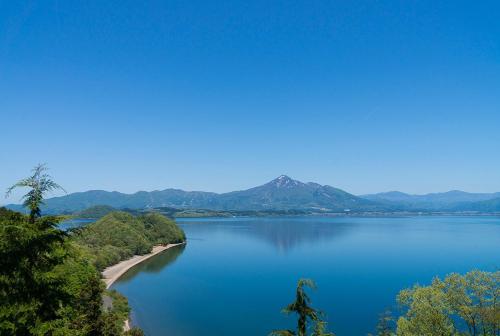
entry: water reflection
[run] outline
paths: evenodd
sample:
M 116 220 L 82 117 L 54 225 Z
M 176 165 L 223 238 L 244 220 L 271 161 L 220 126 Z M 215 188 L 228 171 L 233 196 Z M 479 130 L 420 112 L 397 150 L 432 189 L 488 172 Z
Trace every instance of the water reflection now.
M 296 248 L 303 245 L 329 242 L 346 234 L 351 231 L 356 229 L 357 224 L 352 222 L 346 223 L 343 219 L 319 218 L 310 217 L 304 218 L 292 218 L 283 217 L 279 218 L 254 218 L 236 219 L 185 220 L 181 221 L 185 226 L 189 225 L 188 229 L 194 240 L 198 235 L 205 236 L 208 232 L 213 233 L 214 231 L 227 232 L 228 229 L 233 233 L 247 237 L 250 236 L 270 244 L 282 253 L 287 253 Z
M 161 271 L 164 267 L 175 262 L 179 256 L 183 253 L 186 245 L 179 245 L 168 249 L 157 255 L 146 260 L 135 266 L 125 273 L 117 282 L 126 283 L 136 276 L 138 274 L 142 272 L 149 273 L 157 273 Z
M 312 293 L 315 306 L 326 312 L 331 328 L 339 336 L 361 336 L 373 331 L 377 323 L 378 314 L 394 304 L 398 291 L 415 283 L 428 284 L 436 274 L 441 277 L 450 272 L 465 273 L 471 269 L 494 270 L 500 263 L 498 251 L 500 244 L 500 219 L 482 218 L 429 217 L 415 218 L 322 218 L 312 217 L 282 218 L 246 218 L 179 220 L 188 237 L 188 246 L 166 251 L 132 270 L 114 287 L 127 297 L 134 313 L 132 320 L 149 335 L 213 336 L 234 335 L 236 329 L 239 336 L 267 335 L 272 329 L 290 327 L 293 321 L 280 314 L 280 310 L 289 300 L 299 277 L 311 277 L 318 283 L 319 291 Z
M 251 224 L 248 233 L 266 242 L 271 244 L 282 253 L 286 253 L 302 245 L 328 242 L 340 237 L 353 229 L 353 225 L 347 225 L 340 223 L 335 224 L 318 221 L 311 221 L 307 224 L 305 221 L 289 220 L 283 220 L 281 221 L 261 221 Z

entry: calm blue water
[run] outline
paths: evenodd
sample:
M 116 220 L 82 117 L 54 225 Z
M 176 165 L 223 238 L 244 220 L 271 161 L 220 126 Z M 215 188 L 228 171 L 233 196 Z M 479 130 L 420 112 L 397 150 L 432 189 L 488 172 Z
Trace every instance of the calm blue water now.
M 189 244 L 162 253 L 128 272 L 114 287 L 128 297 L 133 310 L 133 323 L 143 328 L 147 335 L 266 335 L 275 328 L 293 327 L 294 319 L 280 314 L 280 309 L 293 299 L 296 282 L 301 276 L 316 280 L 318 290 L 312 294 L 313 305 L 327 313 L 330 329 L 340 336 L 365 335 L 373 330 L 379 314 L 387 308 L 395 308 L 395 297 L 399 290 L 415 283 L 428 284 L 434 275 L 444 275 L 451 272 L 466 272 L 472 269 L 495 270 L 500 266 L 500 217 L 424 217 L 402 218 L 255 218 L 179 220 L 187 235 Z
M 81 227 L 96 221 L 96 219 L 85 219 L 73 218 L 75 219 L 71 219 L 63 221 L 59 224 L 59 228 L 64 231 L 75 228 Z

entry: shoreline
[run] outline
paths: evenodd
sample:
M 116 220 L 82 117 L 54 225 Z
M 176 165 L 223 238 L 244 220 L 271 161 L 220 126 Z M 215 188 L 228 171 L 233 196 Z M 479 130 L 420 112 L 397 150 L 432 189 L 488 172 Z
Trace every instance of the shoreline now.
M 130 258 L 131 259 L 124 260 L 114 265 L 108 267 L 101 272 L 102 279 L 106 285 L 106 289 L 108 289 L 123 275 L 129 270 L 133 267 L 150 258 L 170 248 L 181 245 L 186 244 L 186 242 L 171 244 L 154 246 L 151 252 L 147 254 L 143 255 L 136 255 Z M 128 317 L 124 322 L 123 330 L 127 331 L 131 329 L 130 324 L 130 320 Z
M 175 217 L 175 221 L 204 220 L 202 219 L 210 220 L 244 218 L 276 218 L 283 217 L 296 218 L 305 217 L 346 218 L 350 217 L 359 218 L 377 218 L 400 217 L 500 217 L 500 212 L 481 213 L 449 212 L 390 212 L 384 213 L 368 212 L 358 213 L 354 212 L 352 213 L 310 213 L 298 214 L 258 215 L 244 215 L 222 216 L 209 216 Z
M 113 283 L 117 281 L 120 277 L 130 269 L 140 263 L 170 248 L 184 244 L 186 243 L 185 242 L 179 243 L 163 245 L 158 245 L 153 247 L 152 252 L 144 255 L 136 255 L 130 258 L 131 259 L 124 260 L 114 265 L 108 267 L 101 272 L 102 278 L 106 285 L 106 289 L 109 289 Z

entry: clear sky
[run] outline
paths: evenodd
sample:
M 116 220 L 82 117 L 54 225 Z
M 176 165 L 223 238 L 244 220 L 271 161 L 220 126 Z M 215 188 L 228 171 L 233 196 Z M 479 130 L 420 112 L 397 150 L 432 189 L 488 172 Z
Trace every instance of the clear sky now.
M 172 187 L 221 192 L 252 187 L 284 173 L 300 180 L 329 184 L 356 194 L 393 190 L 421 193 L 459 189 L 478 192 L 500 191 L 500 1 L 272 1 L 268 0 L 238 1 L 0 1 L 0 141 L 1 145 L 0 190 L 26 175 L 37 162 L 47 162 L 55 179 L 70 192 L 97 189 L 131 192 Z

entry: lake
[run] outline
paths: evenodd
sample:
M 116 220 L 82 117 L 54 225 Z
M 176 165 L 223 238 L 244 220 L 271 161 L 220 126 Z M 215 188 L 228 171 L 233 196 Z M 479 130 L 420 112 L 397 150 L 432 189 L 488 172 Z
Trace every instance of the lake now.
M 345 217 L 341 218 L 307 217 L 200 219 L 177 220 L 188 236 L 188 244 L 165 251 L 130 270 L 113 287 L 128 297 L 132 310 L 132 323 L 142 328 L 147 335 L 238 335 L 245 336 L 266 335 L 274 329 L 294 328 L 294 316 L 286 317 L 280 313 L 281 308 L 292 301 L 297 280 L 302 277 L 315 279 L 318 289 L 311 293 L 312 304 L 326 313 L 330 329 L 338 336 L 366 335 L 374 330 L 379 314 L 388 309 L 397 310 L 395 298 L 399 290 L 417 283 L 428 284 L 433 276 L 456 272 L 464 273 L 472 269 L 495 271 L 500 265 L 500 218 L 496 217 L 437 217 L 367 218 Z
M 67 230 L 79 228 L 87 225 L 91 223 L 96 221 L 98 219 L 86 219 L 76 218 L 72 218 L 61 222 L 58 226 L 61 230 L 67 231 Z

